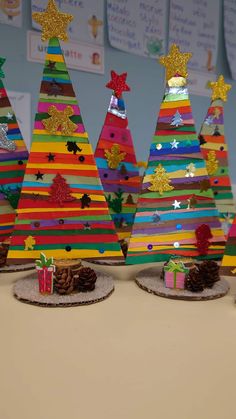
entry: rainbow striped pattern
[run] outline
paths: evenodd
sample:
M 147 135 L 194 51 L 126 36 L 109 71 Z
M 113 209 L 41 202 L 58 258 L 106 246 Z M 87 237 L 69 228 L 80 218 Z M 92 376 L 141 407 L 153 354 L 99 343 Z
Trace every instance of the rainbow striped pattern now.
M 160 110 L 155 134 L 151 146 L 149 159 L 140 194 L 126 261 L 129 264 L 144 263 L 169 260 L 171 256 L 202 258 L 221 258 L 224 250 L 225 239 L 220 223 L 212 192 L 210 188 L 205 164 L 200 151 L 199 143 L 196 134 L 187 87 L 167 87 Z M 170 179 L 170 184 L 175 188 L 162 194 L 148 190 L 151 185 L 151 180 L 159 163 L 163 166 Z M 196 244 L 195 229 L 204 223 L 210 227 L 213 237 L 207 255 L 203 256 L 199 254 Z M 189 175 L 187 166 L 192 163 L 195 170 Z
M 114 202 L 121 192 L 122 206 L 117 212 L 111 206 L 109 209 L 117 231 L 118 237 L 120 241 L 124 240 L 128 241 L 130 236 L 135 214 L 138 196 L 141 186 L 141 177 L 140 179 L 131 133 L 128 127 L 128 121 L 127 117 L 123 118 L 115 115 L 108 111 L 105 120 L 97 145 L 95 152 L 95 157 L 101 181 L 107 198 Z M 114 144 L 118 144 L 121 152 L 127 153 L 116 169 L 109 168 L 107 160 L 105 156 L 105 150 L 110 150 Z M 123 99 L 122 100 L 123 107 L 125 106 Z
M 213 152 L 218 163 L 218 167 L 214 174 L 209 175 L 211 185 L 214 195 L 217 207 L 219 212 L 223 230 L 224 230 L 226 235 L 233 221 L 235 213 L 235 206 L 234 204 L 228 165 L 228 152 L 227 145 L 225 141 L 224 130 L 224 109 L 222 99 L 218 99 L 212 101 L 201 129 L 199 136 L 202 153 L 206 161 L 208 160 L 209 152 Z
M 118 240 L 109 212 L 91 147 L 88 140 L 88 136 L 84 129 L 83 122 L 58 39 L 53 37 L 49 42 L 44 69 L 37 112 L 34 126 L 32 147 L 26 169 L 18 211 L 18 217 L 11 243 L 8 258 L 12 263 L 24 263 L 37 259 L 42 251 L 48 257 L 71 259 L 72 258 L 84 258 L 90 260 L 105 258 L 123 259 Z M 63 110 L 69 105 L 73 108 L 74 114 L 70 119 L 78 126 L 71 137 L 61 135 L 60 129 L 53 135 L 46 131 L 41 121 L 49 117 L 48 111 L 49 105 L 53 105 L 59 110 Z M 60 206 L 57 202 L 52 202 L 49 191 L 54 179 L 59 174 L 65 179 L 74 200 L 64 203 Z M 73 152 L 68 150 L 67 141 L 75 141 L 79 151 Z M 91 200 L 90 205 L 83 208 L 81 199 L 86 193 Z M 37 176 L 38 171 L 42 176 Z
M 225 250 L 225 253 L 223 257 L 222 264 L 220 270 L 221 275 L 236 276 L 236 217 L 235 217 L 229 231 L 228 237 Z
M 7 136 L 9 140 L 14 141 L 16 147 L 16 151 L 8 151 L 0 148 L 0 189 L 2 192 L 0 192 L 0 241 L 2 242 L 8 239 L 12 233 L 14 226 L 16 214 L 16 210 L 12 206 L 7 198 L 6 193 L 2 193 L 4 191 L 8 191 L 12 194 L 19 194 L 21 188 L 25 170 L 28 153 L 20 131 L 18 123 L 2 81 L 0 79 L 0 123 L 8 126 Z

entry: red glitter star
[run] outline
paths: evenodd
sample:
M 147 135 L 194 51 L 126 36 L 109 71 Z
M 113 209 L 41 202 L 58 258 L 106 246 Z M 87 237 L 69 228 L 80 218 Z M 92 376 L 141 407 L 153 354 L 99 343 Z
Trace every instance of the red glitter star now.
M 130 91 L 130 87 L 126 84 L 126 81 L 127 73 L 123 73 L 120 75 L 118 75 L 115 71 L 111 70 L 111 79 L 106 85 L 106 87 L 112 89 L 117 97 L 118 98 L 120 98 L 122 96 L 122 92 L 125 91 Z

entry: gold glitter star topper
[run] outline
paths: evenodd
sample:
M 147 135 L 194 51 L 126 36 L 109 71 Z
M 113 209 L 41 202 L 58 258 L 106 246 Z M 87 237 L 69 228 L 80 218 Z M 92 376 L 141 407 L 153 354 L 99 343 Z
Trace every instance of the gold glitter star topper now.
M 168 55 L 160 57 L 159 60 L 160 64 L 166 67 L 166 77 L 167 81 L 176 76 L 176 75 L 181 76 L 185 78 L 187 78 L 188 75 L 187 70 L 187 64 L 192 55 L 191 53 L 181 53 L 178 46 L 176 44 L 172 44 L 170 48 L 170 51 Z
M 43 42 L 51 38 L 58 38 L 64 41 L 68 41 L 68 36 L 66 32 L 67 26 L 73 19 L 73 15 L 65 13 L 61 13 L 57 7 L 55 0 L 49 0 L 46 10 L 43 12 L 35 12 L 31 15 L 35 21 L 42 26 L 42 34 L 41 38 Z
M 222 75 L 221 74 L 216 82 L 210 82 L 209 85 L 212 90 L 212 100 L 218 99 L 222 99 L 225 103 L 227 100 L 228 91 L 231 89 L 232 86 L 230 84 L 226 84 L 224 81 L 224 76 Z

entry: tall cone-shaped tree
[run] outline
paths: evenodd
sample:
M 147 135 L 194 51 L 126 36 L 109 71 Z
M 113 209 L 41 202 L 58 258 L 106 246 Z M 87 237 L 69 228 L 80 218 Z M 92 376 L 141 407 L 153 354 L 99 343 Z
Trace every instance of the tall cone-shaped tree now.
M 10 102 L 2 80 L 5 76 L 2 69 L 5 59 L 0 57 L 0 243 L 8 240 L 13 231 L 15 220 L 17 207 L 24 175 L 26 163 L 28 156 L 28 152 L 21 134 L 18 123 Z
M 190 257 L 201 259 L 221 258 L 224 250 L 225 241 L 209 180 L 197 137 L 187 87 L 187 63 L 192 54 L 187 53 L 181 53 L 175 44 L 171 46 L 169 55 L 160 58 L 160 63 L 166 67 L 167 85 L 161 106 L 155 134 L 151 145 L 148 166 L 143 180 L 142 189 L 138 200 L 137 209 L 127 256 L 126 263 L 131 264 L 170 260 L 171 256 L 182 257 Z
M 126 82 L 127 73 L 119 74 L 112 70 L 111 73 L 111 81 L 105 86 L 113 90 L 110 103 L 97 145 L 95 153 L 96 161 L 103 186 L 108 202 L 110 211 L 121 243 L 124 241 L 128 242 L 130 236 L 135 213 L 138 194 L 141 186 L 141 177 L 140 179 L 131 133 L 128 127 L 128 121 L 127 114 L 123 97 L 123 91 L 129 91 L 130 89 Z
M 71 15 L 59 12 L 54 0 L 50 0 L 45 12 L 33 14 L 34 19 L 43 26 L 42 39 L 49 39 L 39 99 L 38 108 L 35 119 L 32 146 L 26 170 L 18 210 L 18 217 L 9 252 L 9 260 L 15 263 L 27 262 L 39 258 L 41 251 L 48 257 L 71 259 L 72 258 L 85 258 L 91 260 L 104 258 L 123 259 L 114 226 L 111 219 L 92 150 L 83 123 L 80 111 L 70 79 L 58 38 L 66 40 L 66 25 L 72 19 Z
M 210 86 L 212 89 L 211 103 L 200 131 L 199 138 L 202 153 L 206 161 L 206 164 L 212 190 L 214 194 L 216 205 L 218 209 L 223 229 L 226 235 L 234 218 L 235 208 L 231 186 L 231 182 L 229 174 L 227 145 L 224 134 L 224 103 L 227 99 L 227 94 L 231 87 L 231 85 L 225 83 L 223 75 L 221 74 L 216 82 L 211 82 Z
M 222 264 L 220 270 L 221 275 L 234 276 L 236 277 L 236 215 L 235 217 L 229 231 L 227 240 L 226 244 L 225 253 L 223 257 Z

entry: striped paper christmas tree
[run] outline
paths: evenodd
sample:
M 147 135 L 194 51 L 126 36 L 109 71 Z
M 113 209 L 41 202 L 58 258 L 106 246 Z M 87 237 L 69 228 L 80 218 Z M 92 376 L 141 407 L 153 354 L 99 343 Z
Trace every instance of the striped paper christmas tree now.
M 222 264 L 220 269 L 220 273 L 223 275 L 234 276 L 236 277 L 236 217 L 235 217 L 232 224 L 230 229 L 228 235 L 225 251 L 225 253 L 223 257 Z
M 60 29 L 64 35 L 65 31 L 62 23 L 68 22 L 67 15 L 58 11 L 54 0 L 50 0 L 46 12 L 34 14 L 35 19 L 44 25 L 42 39 L 49 38 L 49 40 L 39 98 L 38 109 L 35 119 L 32 146 L 25 174 L 18 210 L 18 217 L 11 243 L 8 259 L 14 263 L 23 263 L 39 258 L 41 251 L 48 257 L 69 259 L 74 258 L 84 258 L 90 260 L 105 258 L 123 259 L 118 240 L 109 212 L 92 150 L 83 123 L 80 111 L 66 66 L 58 38 Z M 65 36 L 60 36 L 65 40 Z
M 212 89 L 212 100 L 200 132 L 199 137 L 202 153 L 206 161 L 207 169 L 215 199 L 223 229 L 226 235 L 234 218 L 235 210 L 229 174 L 227 145 L 224 134 L 224 109 L 223 104 L 227 99 L 227 92 L 232 87 L 224 82 L 224 78 L 221 74 L 216 82 L 211 82 L 210 85 Z
M 2 80 L 5 76 L 1 68 L 0 71 L 0 242 L 8 241 L 9 238 L 12 233 L 14 226 L 16 214 L 16 210 L 20 194 L 28 153 L 15 115 L 10 102 Z M 0 69 L 5 62 L 5 58 L 0 58 Z
M 160 62 L 166 67 L 167 85 L 161 106 L 154 137 L 151 145 L 148 166 L 144 178 L 130 241 L 126 263 L 133 264 L 160 261 L 166 261 L 172 257 L 190 257 L 201 259 L 221 258 L 224 250 L 225 241 L 209 180 L 197 137 L 186 83 L 187 73 L 187 62 L 192 55 L 188 53 L 181 53 L 176 45 L 172 45 L 169 55 L 160 58 Z
M 123 248 L 125 248 L 130 236 L 136 208 L 137 199 L 141 184 L 131 133 L 128 127 L 128 120 L 122 92 L 130 90 L 126 82 L 127 72 L 120 75 L 111 70 L 111 81 L 105 86 L 113 90 L 108 110 L 95 152 L 96 161 L 111 215 L 115 225 L 118 236 Z

